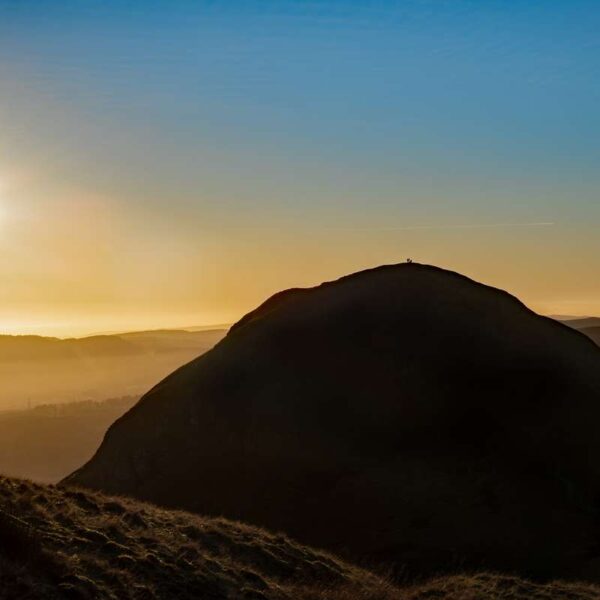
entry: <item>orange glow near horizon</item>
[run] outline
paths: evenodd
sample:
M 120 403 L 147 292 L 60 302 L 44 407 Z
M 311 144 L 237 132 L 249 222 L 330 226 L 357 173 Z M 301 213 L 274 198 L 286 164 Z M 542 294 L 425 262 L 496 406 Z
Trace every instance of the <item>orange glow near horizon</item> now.
M 593 269 L 593 238 L 587 245 L 570 243 L 580 232 L 557 224 L 550 227 L 521 226 L 463 227 L 450 220 L 447 227 L 407 227 L 405 222 L 396 227 L 327 226 L 323 221 L 319 226 L 288 222 L 256 223 L 240 228 L 217 225 L 209 228 L 201 217 L 188 214 L 166 215 L 141 207 L 136 211 L 124 210 L 119 203 L 80 192 L 61 195 L 60 201 L 46 194 L 46 202 L 21 200 L 12 212 L 7 204 L 5 227 L 0 240 L 0 275 L 4 283 L 0 298 L 0 334 L 32 334 L 66 337 L 146 329 L 177 328 L 232 323 L 274 293 L 288 287 L 309 286 L 378 264 L 400 262 L 410 255 L 413 260 L 455 270 L 484 283 L 505 289 L 542 314 L 600 315 L 600 281 L 588 275 Z

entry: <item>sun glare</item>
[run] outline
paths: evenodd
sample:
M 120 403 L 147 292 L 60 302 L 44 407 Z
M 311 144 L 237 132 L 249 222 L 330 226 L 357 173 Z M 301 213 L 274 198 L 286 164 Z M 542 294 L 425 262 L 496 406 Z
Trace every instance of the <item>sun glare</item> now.
M 5 199 L 6 195 L 6 184 L 4 180 L 0 177 L 0 226 L 4 224 L 6 215 L 6 203 Z

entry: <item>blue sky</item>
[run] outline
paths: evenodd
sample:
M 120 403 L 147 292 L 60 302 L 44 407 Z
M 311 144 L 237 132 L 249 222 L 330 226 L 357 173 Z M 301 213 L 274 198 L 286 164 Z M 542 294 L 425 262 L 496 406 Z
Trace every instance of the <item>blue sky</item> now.
M 278 234 L 331 230 L 346 245 L 357 243 L 344 232 L 371 229 L 374 235 L 361 240 L 365 259 L 334 257 L 335 249 L 322 248 L 330 270 L 307 269 L 298 283 L 311 282 L 375 261 L 393 261 L 412 249 L 434 262 L 452 256 L 452 266 L 509 286 L 509 273 L 498 274 L 496 266 L 511 247 L 526 252 L 531 239 L 540 237 L 544 252 L 534 249 L 529 268 L 549 270 L 558 254 L 598 272 L 600 117 L 600 3 L 587 1 L 410 1 L 403 2 L 301 1 L 29 1 L 0 1 L 0 125 L 2 129 L 0 178 L 27 172 L 27 185 L 14 185 L 14 202 L 50 207 L 70 190 L 110 199 L 111 210 L 123 220 L 169 221 L 173 231 L 219 232 L 221 254 L 238 242 L 242 231 L 259 229 L 266 258 L 255 250 L 254 260 L 270 265 Z M 457 249 L 458 240 L 444 241 L 441 227 L 514 224 L 495 240 L 489 271 L 463 258 L 473 253 Z M 568 275 L 559 289 L 520 289 L 520 273 L 514 273 L 518 292 L 554 306 L 582 294 L 588 306 L 600 306 L 600 291 Z M 375 234 L 383 228 L 430 227 L 405 243 L 385 243 Z M 269 272 L 262 286 L 241 305 L 292 281 Z M 533 232 L 523 224 L 552 221 L 553 227 Z

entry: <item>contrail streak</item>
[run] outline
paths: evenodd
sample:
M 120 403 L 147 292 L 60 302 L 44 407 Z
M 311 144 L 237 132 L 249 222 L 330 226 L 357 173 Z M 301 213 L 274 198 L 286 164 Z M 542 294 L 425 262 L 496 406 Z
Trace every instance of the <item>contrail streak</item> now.
M 472 229 L 495 228 L 530 227 L 545 227 L 554 226 L 555 222 L 548 222 L 543 221 L 539 222 L 513 223 L 472 224 L 444 225 L 424 225 L 402 226 L 380 227 L 348 228 L 343 229 L 359 231 L 371 231 L 375 230 L 380 231 L 400 231 L 423 230 L 437 230 L 460 229 Z

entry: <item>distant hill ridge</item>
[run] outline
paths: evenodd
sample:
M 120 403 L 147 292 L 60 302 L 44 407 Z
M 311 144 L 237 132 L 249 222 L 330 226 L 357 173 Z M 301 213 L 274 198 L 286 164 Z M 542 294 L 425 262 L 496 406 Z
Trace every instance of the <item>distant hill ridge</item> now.
M 579 331 L 587 336 L 591 339 L 597 344 L 600 345 L 600 326 L 596 326 L 594 327 L 585 327 L 579 330 Z
M 166 352 L 190 348 L 200 342 L 204 343 L 211 334 L 220 339 L 225 330 L 216 329 L 195 332 L 180 330 L 163 330 L 132 332 L 112 335 L 108 334 L 66 339 L 31 335 L 0 335 L 0 361 L 54 359 L 75 358 L 85 356 L 125 356 L 143 353 Z
M 600 349 L 585 336 L 555 320 L 537 315 L 510 294 L 442 269 L 416 263 L 382 266 L 308 289 L 296 289 L 276 294 L 233 326 L 227 336 L 210 351 L 166 378 L 111 427 L 95 457 L 66 481 L 70 483 L 136 497 L 205 514 L 222 515 L 286 532 L 303 541 L 370 564 L 387 564 L 413 576 L 467 568 L 488 568 L 542 577 L 599 574 L 594 561 L 599 561 L 600 441 L 596 431 L 600 416 Z
M 600 345 L 600 318 L 594 317 L 585 317 L 587 318 L 560 320 L 566 325 L 579 331 L 591 339 L 597 344 Z
M 225 335 L 226 329 L 191 332 L 176 330 L 168 330 L 133 332 L 116 335 L 104 335 L 69 339 L 47 338 L 39 336 L 0 336 L 0 380 L 4 383 L 0 388 L 0 410 L 15 409 L 47 403 L 60 403 L 93 399 L 99 400 L 124 395 L 141 395 L 172 371 L 214 346 Z
M 588 327 L 595 327 L 600 326 L 600 317 L 573 317 L 571 318 L 562 318 L 556 319 L 567 325 L 575 329 L 580 329 Z

